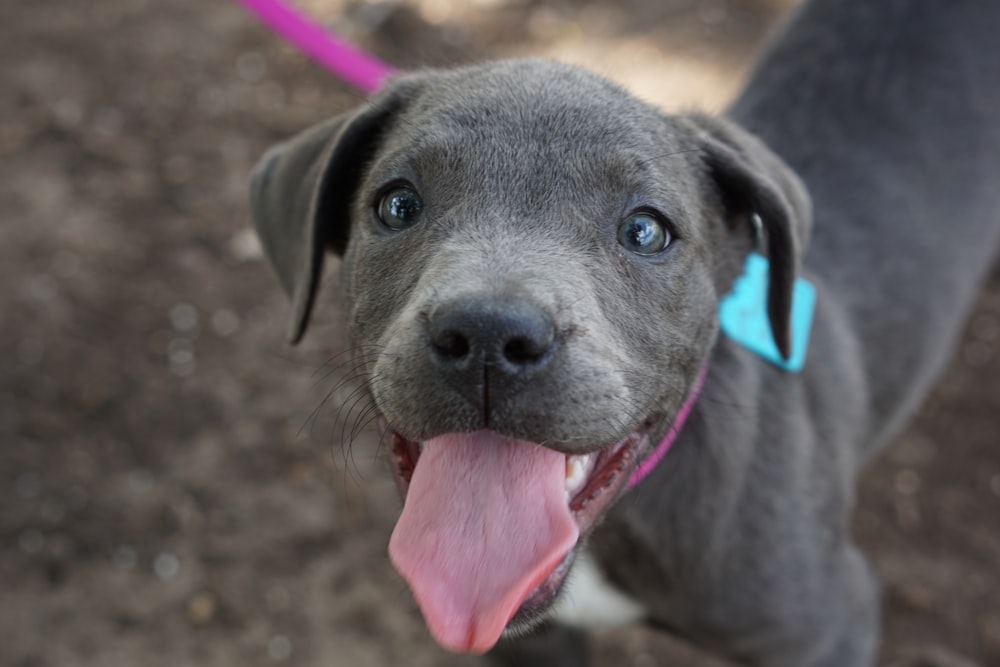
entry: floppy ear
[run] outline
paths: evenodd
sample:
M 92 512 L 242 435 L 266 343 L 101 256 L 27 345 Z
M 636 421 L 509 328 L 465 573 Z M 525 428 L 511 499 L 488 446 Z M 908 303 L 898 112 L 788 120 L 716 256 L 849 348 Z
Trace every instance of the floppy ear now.
M 323 255 L 328 247 L 338 254 L 343 254 L 348 239 L 351 203 L 365 168 L 368 164 L 386 127 L 399 110 L 408 86 L 393 86 L 392 92 L 379 96 L 368 106 L 336 117 L 306 130 L 290 140 L 271 148 L 257 164 L 251 175 L 250 196 L 253 220 L 265 254 L 272 264 L 282 285 L 291 298 L 293 313 L 288 335 L 292 344 L 299 341 L 307 325 L 322 269 Z
M 770 265 L 768 287 L 767 310 L 775 342 L 783 357 L 787 359 L 791 354 L 790 321 L 794 286 L 801 258 L 807 244 L 812 222 L 812 206 L 807 190 L 792 170 L 759 139 L 729 121 L 707 116 L 690 116 L 697 127 L 704 157 L 711 175 L 720 189 L 727 214 L 746 226 L 756 214 L 764 225 L 766 254 Z

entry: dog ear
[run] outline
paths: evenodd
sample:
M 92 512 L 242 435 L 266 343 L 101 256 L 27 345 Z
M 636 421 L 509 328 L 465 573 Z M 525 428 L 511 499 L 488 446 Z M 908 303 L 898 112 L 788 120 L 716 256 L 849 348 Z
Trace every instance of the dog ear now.
M 764 225 L 766 254 L 770 265 L 767 301 L 768 316 L 776 345 L 784 358 L 789 358 L 791 350 L 790 320 L 795 282 L 801 258 L 807 244 L 812 222 L 812 204 L 805 186 L 790 168 L 759 139 L 729 121 L 709 116 L 690 116 L 697 128 L 702 150 L 711 175 L 720 190 L 728 215 L 743 225 L 750 225 L 755 214 Z
M 363 108 L 340 115 L 306 130 L 288 141 L 273 147 L 262 157 L 251 174 L 250 199 L 253 220 L 265 254 L 274 268 L 282 285 L 291 298 L 293 313 L 288 336 L 293 344 L 300 340 L 308 322 L 322 270 L 324 252 L 329 248 L 342 255 L 348 242 L 351 204 L 361 178 L 387 126 L 396 115 L 412 86 L 407 82 L 393 85 L 389 92 L 380 95 Z

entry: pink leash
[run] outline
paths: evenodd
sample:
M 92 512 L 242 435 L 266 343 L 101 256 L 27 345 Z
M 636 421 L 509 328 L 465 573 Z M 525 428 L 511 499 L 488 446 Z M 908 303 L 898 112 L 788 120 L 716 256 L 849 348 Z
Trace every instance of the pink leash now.
M 237 0 L 259 17 L 266 25 L 345 81 L 367 93 L 372 93 L 379 89 L 386 78 L 396 71 L 385 63 L 347 44 L 287 4 L 278 0 Z
M 628 483 L 628 488 L 632 489 L 639 485 L 655 468 L 671 448 L 683 427 L 700 395 L 707 373 L 707 367 L 703 367 L 692 391 L 682 406 L 664 438 L 652 453 L 642 461 L 632 474 Z

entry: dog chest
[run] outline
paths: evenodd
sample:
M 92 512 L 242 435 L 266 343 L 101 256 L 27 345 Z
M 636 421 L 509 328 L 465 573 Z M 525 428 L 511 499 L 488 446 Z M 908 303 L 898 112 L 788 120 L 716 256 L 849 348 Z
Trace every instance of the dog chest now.
M 609 582 L 592 557 L 585 551 L 581 551 L 565 585 L 564 589 L 553 607 L 551 618 L 556 621 L 565 625 L 592 630 L 603 630 L 632 625 L 644 618 L 647 612 L 639 603 L 614 586 Z

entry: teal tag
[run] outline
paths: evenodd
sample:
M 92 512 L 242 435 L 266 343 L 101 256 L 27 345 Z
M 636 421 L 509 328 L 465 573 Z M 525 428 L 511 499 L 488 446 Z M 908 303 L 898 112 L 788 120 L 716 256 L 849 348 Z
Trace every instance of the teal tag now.
M 723 332 L 732 339 L 758 355 L 786 370 L 794 372 L 801 370 L 805 362 L 816 299 L 815 288 L 803 278 L 797 279 L 794 287 L 791 317 L 791 355 L 788 360 L 783 359 L 774 341 L 767 313 L 767 291 L 769 276 L 769 261 L 759 253 L 751 253 L 747 259 L 743 274 L 737 279 L 732 292 L 720 302 L 720 321 Z

